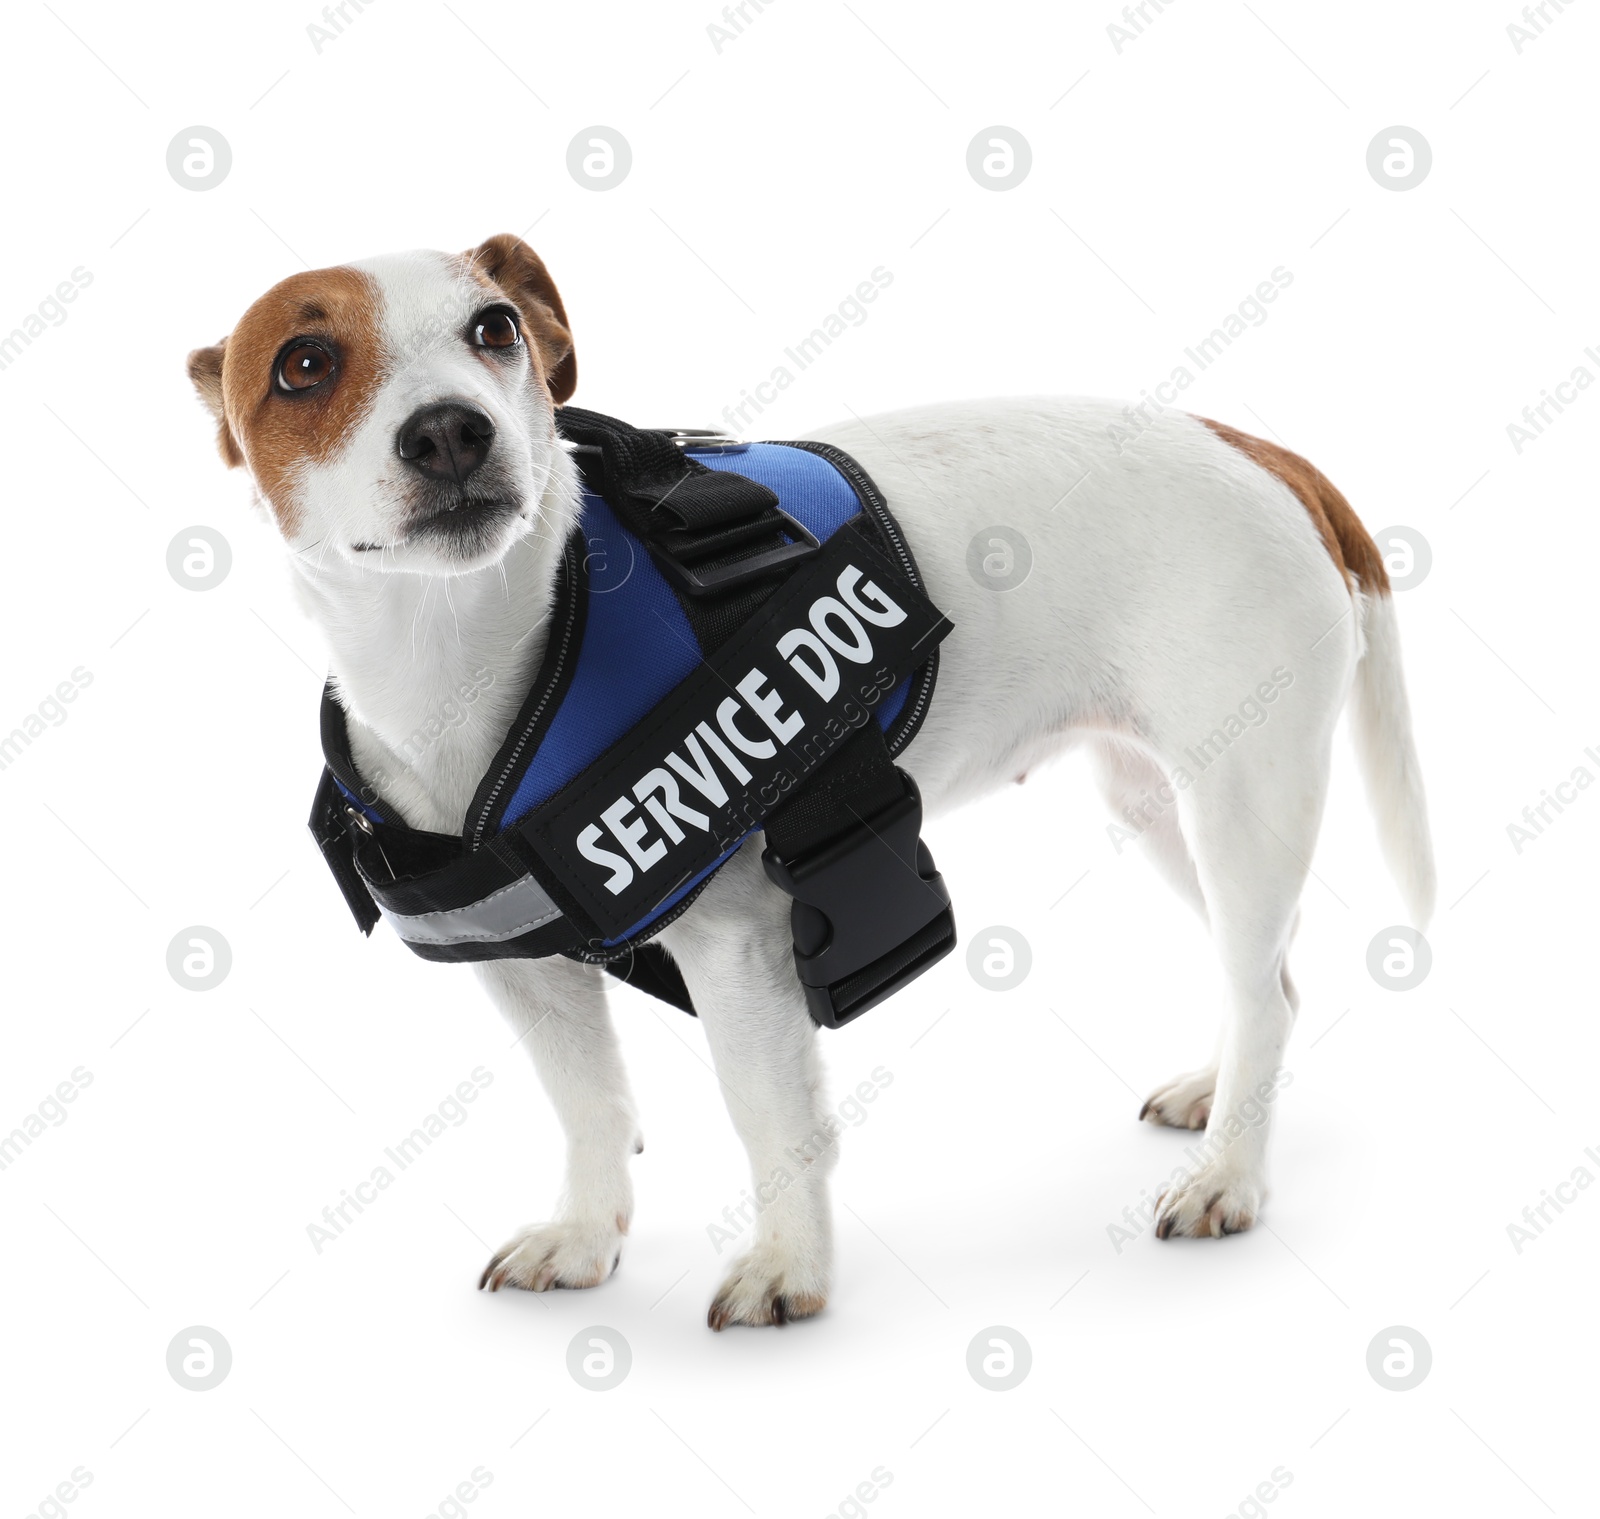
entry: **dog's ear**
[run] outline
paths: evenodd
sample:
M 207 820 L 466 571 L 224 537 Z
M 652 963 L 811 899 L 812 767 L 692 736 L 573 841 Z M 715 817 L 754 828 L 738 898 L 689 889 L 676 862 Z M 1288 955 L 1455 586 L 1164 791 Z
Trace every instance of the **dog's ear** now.
M 246 461 L 230 428 L 225 415 L 222 380 L 223 361 L 227 339 L 223 338 L 214 346 L 196 349 L 188 355 L 187 368 L 189 376 L 198 394 L 217 422 L 217 441 L 220 454 L 229 468 L 238 467 Z
M 575 389 L 578 377 L 572 336 L 562 300 L 543 261 L 522 239 L 512 234 L 498 234 L 465 256 L 513 297 L 523 317 L 527 336 L 538 347 L 551 396 L 558 406 L 569 400 Z

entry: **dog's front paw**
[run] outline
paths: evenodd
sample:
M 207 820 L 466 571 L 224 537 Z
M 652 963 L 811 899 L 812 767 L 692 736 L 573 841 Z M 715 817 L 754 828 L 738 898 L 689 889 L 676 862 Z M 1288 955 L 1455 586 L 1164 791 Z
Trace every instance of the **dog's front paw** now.
M 624 1229 L 620 1219 L 611 1226 L 564 1220 L 525 1227 L 496 1252 L 480 1277 L 479 1288 L 496 1291 L 504 1286 L 539 1292 L 559 1288 L 579 1289 L 597 1286 L 617 1268 Z
M 1266 1191 L 1257 1178 L 1212 1162 L 1187 1179 L 1169 1186 L 1158 1199 L 1155 1218 L 1157 1239 L 1166 1239 L 1171 1236 L 1218 1237 L 1248 1230 L 1256 1221 Z
M 768 1249 L 758 1248 L 739 1258 L 720 1287 L 708 1312 L 708 1325 L 717 1332 L 732 1324 L 756 1326 L 777 1325 L 818 1314 L 826 1304 L 828 1281 L 803 1270 Z
M 1178 1076 L 1156 1090 L 1145 1102 L 1139 1114 L 1140 1119 L 1157 1124 L 1192 1130 L 1204 1129 L 1212 1110 L 1217 1072 L 1213 1067 Z

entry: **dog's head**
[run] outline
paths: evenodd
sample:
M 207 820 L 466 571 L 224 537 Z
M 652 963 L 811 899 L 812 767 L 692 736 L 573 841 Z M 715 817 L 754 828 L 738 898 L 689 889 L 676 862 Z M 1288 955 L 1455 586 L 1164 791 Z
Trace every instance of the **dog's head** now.
M 256 300 L 226 339 L 189 354 L 189 375 L 217 421 L 219 450 L 229 466 L 245 465 L 290 546 L 387 571 L 456 575 L 493 563 L 529 528 L 549 481 L 557 447 L 552 412 L 576 387 L 576 355 L 561 298 L 541 259 L 519 238 L 504 233 L 461 255 L 411 252 L 291 276 Z

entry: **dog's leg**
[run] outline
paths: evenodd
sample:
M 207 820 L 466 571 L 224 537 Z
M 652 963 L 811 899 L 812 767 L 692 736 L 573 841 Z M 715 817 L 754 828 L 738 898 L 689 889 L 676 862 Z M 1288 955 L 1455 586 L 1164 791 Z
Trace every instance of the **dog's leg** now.
M 1155 761 L 1130 742 L 1104 737 L 1089 745 L 1090 762 L 1098 785 L 1118 822 L 1138 834 L 1138 847 L 1186 903 L 1206 922 L 1208 915 L 1196 868 L 1179 824 L 1177 793 L 1169 777 Z M 1219 1031 L 1216 1051 L 1208 1065 L 1173 1077 L 1151 1093 L 1138 1113 L 1141 1121 L 1197 1131 L 1205 1126 L 1213 1105 L 1221 1040 Z
M 708 1312 L 709 1326 L 778 1324 L 820 1312 L 830 1286 L 832 1245 L 827 1179 L 836 1159 L 839 1124 L 825 1109 L 816 1036 L 793 965 L 788 898 L 767 880 L 760 864 L 758 843 L 751 843 L 723 868 L 691 912 L 669 930 L 671 949 L 683 973 L 708 1038 L 725 1103 L 748 1153 L 758 1211 L 745 1203 L 744 1217 L 753 1216 L 753 1241 L 731 1267 Z
M 1256 1220 L 1266 1189 L 1265 1157 L 1271 1115 L 1293 1013 L 1284 962 L 1321 817 L 1328 770 L 1327 736 L 1309 735 L 1291 745 L 1261 745 L 1252 755 L 1232 750 L 1185 793 L 1188 829 L 1225 982 L 1226 1006 L 1215 1085 L 1198 1162 L 1180 1167 L 1157 1205 L 1157 1235 L 1220 1235 L 1248 1229 Z
M 523 1227 L 497 1252 L 483 1272 L 479 1287 L 513 1286 L 535 1291 L 596 1286 L 615 1269 L 633 1207 L 629 1160 L 642 1149 L 636 1115 L 597 968 L 555 958 L 537 961 L 508 960 L 477 965 L 478 975 L 533 1061 L 564 1130 L 568 1146 L 565 1187 L 554 1221 Z
M 1129 741 L 1102 737 L 1092 741 L 1088 748 L 1094 777 L 1118 822 L 1137 834 L 1139 848 L 1187 904 L 1206 922 L 1207 908 L 1193 859 L 1179 825 L 1178 792 L 1164 770 L 1148 755 Z

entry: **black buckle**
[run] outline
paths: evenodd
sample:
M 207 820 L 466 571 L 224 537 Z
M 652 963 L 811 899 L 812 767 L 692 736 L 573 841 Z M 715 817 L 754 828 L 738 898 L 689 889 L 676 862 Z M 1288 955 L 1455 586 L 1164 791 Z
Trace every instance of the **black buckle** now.
M 859 1016 L 910 982 L 955 946 L 955 928 L 949 893 L 920 834 L 922 815 L 921 795 L 909 774 L 897 769 L 907 791 L 904 797 L 819 850 L 791 860 L 780 860 L 770 846 L 762 858 L 768 876 L 795 899 L 791 914 L 795 961 L 814 1022 L 835 1029 Z
M 718 429 L 675 428 L 668 430 L 670 441 L 685 453 L 746 453 L 751 446 L 749 441 L 737 438 Z
M 660 567 L 691 595 L 714 595 L 733 589 L 774 570 L 811 558 L 821 550 L 820 542 L 804 525 L 779 507 L 767 508 L 782 521 L 773 525 L 795 540 L 742 559 L 704 570 L 685 563 L 657 537 L 647 544 Z

